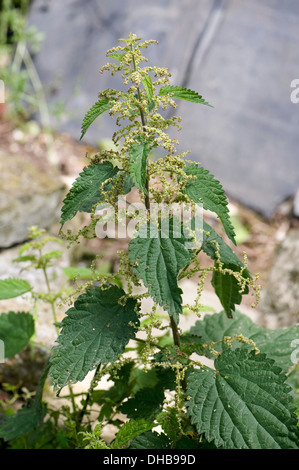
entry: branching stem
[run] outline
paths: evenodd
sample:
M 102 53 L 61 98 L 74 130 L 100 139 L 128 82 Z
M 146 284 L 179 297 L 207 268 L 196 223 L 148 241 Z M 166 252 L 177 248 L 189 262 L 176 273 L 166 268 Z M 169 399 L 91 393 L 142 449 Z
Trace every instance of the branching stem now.
M 145 205 L 148 212 L 150 211 L 149 189 L 149 181 L 148 168 L 148 164 L 147 166 L 146 172 L 145 187 Z M 141 120 L 142 125 L 144 131 L 147 124 L 147 119 L 143 109 L 141 105 L 140 104 L 139 109 Z M 133 56 L 133 63 L 134 71 L 137 71 L 136 63 L 135 59 L 133 46 L 131 46 L 131 48 Z M 141 95 L 140 88 L 138 85 L 137 91 L 139 102 L 141 102 Z
M 170 316 L 170 323 L 172 331 L 174 342 L 175 345 L 181 350 L 180 337 L 177 325 L 174 320 L 172 316 Z M 186 392 L 187 386 L 186 380 L 184 377 L 181 384 L 184 391 L 185 392 Z

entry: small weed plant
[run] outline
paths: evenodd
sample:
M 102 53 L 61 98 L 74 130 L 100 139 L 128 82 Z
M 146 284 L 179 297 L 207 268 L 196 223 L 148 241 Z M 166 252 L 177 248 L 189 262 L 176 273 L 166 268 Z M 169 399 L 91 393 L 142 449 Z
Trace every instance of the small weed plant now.
M 168 69 L 148 65 L 142 52 L 157 41 L 144 41 L 131 34 L 106 53 L 110 61 L 99 72 L 121 73 L 124 83 L 124 90 L 107 89 L 99 93 L 98 100 L 83 118 L 81 139 L 95 119 L 107 111 L 116 121 L 116 131 L 112 137 L 114 148 L 95 153 L 74 183 L 63 201 L 60 236 L 71 243 L 80 243 L 80 238 L 122 237 L 128 248 L 119 251 L 117 269 L 112 273 L 100 274 L 93 263 L 88 273 L 90 279 L 71 294 L 76 299 L 59 324 L 55 315 L 55 303 L 62 300 L 61 293 L 52 293 L 47 273 L 48 264 L 59 256 L 59 251 L 42 252 L 42 233 L 34 232 L 32 241 L 23 248 L 18 261 L 29 261 L 34 268 L 43 270 L 48 291 L 43 300 L 51 304 L 58 337 L 49 357 L 34 399 L 16 413 L 1 415 L 0 436 L 8 446 L 104 449 L 289 449 L 299 447 L 294 377 L 296 370 L 294 345 L 299 338 L 298 325 L 276 331 L 264 328 L 236 310 L 244 295 L 253 294 L 257 303 L 259 295 L 257 280 L 249 271 L 245 254 L 241 260 L 234 252 L 235 234 L 229 214 L 227 197 L 219 181 L 199 164 L 187 159 L 188 151 L 177 155 L 176 142 L 167 132 L 170 127 L 180 128 L 181 119 L 166 110 L 175 107 L 178 99 L 202 105 L 211 113 L 210 104 L 195 91 L 171 84 Z M 11 312 L 0 316 L 0 334 L 8 358 L 23 349 L 34 333 L 34 317 L 28 312 Z M 222 312 L 202 315 L 206 308 L 201 303 L 201 294 L 208 277 L 223 307 Z M 0 282 L 0 298 L 14 297 L 32 289 L 23 279 L 7 279 Z M 47 376 L 59 402 L 65 388 L 73 406 L 53 410 L 42 398 Z M 184 303 L 181 282 L 192 278 L 198 284 L 194 302 Z M 83 381 L 92 371 L 93 377 L 79 404 L 75 401 L 74 384 Z M 88 223 L 75 234 L 67 225 L 80 212 L 86 213 Z M 207 211 L 211 211 L 220 219 L 218 229 L 208 224 Z M 115 426 L 115 435 L 109 442 L 104 439 L 107 424 Z M 194 320 L 193 326 L 183 332 L 181 325 L 185 318 Z M 102 378 L 108 378 L 110 386 L 101 388 Z M 38 257 L 29 254 L 33 248 L 38 250 Z M 63 425 L 58 426 L 58 418 L 64 416 Z M 45 435 L 54 436 L 50 444 Z
M 11 0 L 3 0 L 0 4 L 0 79 L 4 82 L 6 89 L 6 101 L 5 118 L 13 119 L 19 121 L 23 118 L 29 118 L 34 112 L 39 111 L 43 125 L 49 125 L 46 119 L 48 110 L 45 101 L 44 92 L 37 72 L 31 57 L 31 53 L 39 52 L 43 37 L 35 28 L 26 26 L 26 16 L 29 5 L 29 0 L 22 0 L 18 2 Z

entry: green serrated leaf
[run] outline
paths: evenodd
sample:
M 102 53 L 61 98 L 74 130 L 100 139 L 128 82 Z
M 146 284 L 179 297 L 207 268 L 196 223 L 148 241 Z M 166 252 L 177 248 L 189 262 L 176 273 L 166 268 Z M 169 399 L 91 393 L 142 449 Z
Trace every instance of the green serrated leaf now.
M 298 364 L 298 354 L 299 332 L 299 325 L 297 324 L 292 327 L 275 330 L 266 329 L 256 333 L 251 339 L 258 345 L 259 349 L 273 359 L 281 368 L 287 372 L 296 362 L 296 359 Z
M 154 419 L 157 414 L 160 410 L 163 404 L 164 398 L 164 394 L 161 389 L 151 388 L 143 388 L 137 392 L 134 396 L 128 399 L 119 409 L 120 412 L 126 414 L 130 418 L 137 420 L 143 418 L 149 420 Z
M 133 393 L 137 393 L 140 389 L 145 388 L 155 388 L 157 385 L 159 381 L 157 377 L 156 371 L 154 369 L 148 370 L 140 369 L 135 367 L 132 371 L 130 379 L 132 383 L 133 388 L 132 389 Z
M 203 220 L 203 224 L 202 249 L 209 257 L 215 261 L 215 268 L 219 262 L 223 263 L 222 270 L 226 269 L 238 273 L 242 273 L 242 277 L 246 279 L 251 279 L 250 273 L 233 251 L 215 231 L 212 227 Z M 232 318 L 232 313 L 235 309 L 235 305 L 239 305 L 242 300 L 242 295 L 248 294 L 248 286 L 245 287 L 242 292 L 240 292 L 241 288 L 235 276 L 227 272 L 221 272 L 217 270 L 213 271 L 212 284 L 219 299 L 228 316 Z M 194 220 L 193 218 L 192 224 L 194 224 Z
M 177 346 L 172 344 L 173 345 L 168 345 L 163 348 L 163 350 L 155 354 L 155 360 L 158 362 L 179 363 L 183 365 L 188 365 L 190 361 L 188 356 L 186 354 L 182 354 L 182 350 Z
M 180 437 L 180 431 L 179 433 L 180 426 L 177 409 L 173 408 L 170 408 L 166 411 L 164 411 L 159 414 L 156 418 L 157 421 L 161 426 L 164 432 L 170 440 L 172 443 L 176 443 Z
M 104 112 L 112 108 L 115 103 L 115 99 L 113 98 L 104 98 L 99 100 L 89 109 L 84 118 L 82 123 L 80 140 L 81 140 L 87 131 L 90 126 L 95 120 L 98 117 Z
M 197 335 L 191 334 L 191 330 L 190 333 L 186 333 L 181 336 L 181 350 L 186 354 L 189 356 L 193 353 L 197 353 L 199 355 L 203 355 L 205 354 L 205 350 L 202 346 L 203 342 L 201 338 Z
M 199 103 L 210 107 L 214 107 L 211 105 L 203 99 L 201 95 L 200 95 L 196 92 L 191 90 L 184 87 L 167 85 L 160 88 L 159 94 L 160 96 L 164 96 L 171 95 L 172 98 L 182 99 L 188 101 L 195 103 Z
M 242 294 L 248 294 L 248 290 L 247 286 L 241 294 L 240 291 L 241 288 L 236 278 L 231 274 L 227 272 L 223 273 L 218 271 L 214 271 L 213 274 L 211 283 L 214 288 L 215 292 L 219 299 L 228 317 L 229 318 L 233 318 L 233 313 L 231 313 L 235 311 L 235 305 L 240 305 L 242 298 Z M 223 268 L 227 268 L 228 266 L 224 265 Z
M 154 145 L 152 141 L 145 141 L 141 139 L 133 144 L 132 145 L 129 150 L 129 168 L 131 177 L 136 187 L 142 191 L 147 193 L 145 186 L 146 181 L 147 163 L 147 158 Z
M 207 170 L 202 167 L 195 164 L 189 164 L 185 166 L 184 170 L 187 175 L 195 177 L 195 179 L 190 179 L 186 181 L 184 191 L 192 201 L 198 204 L 202 204 L 205 210 L 209 210 L 217 214 L 222 223 L 226 233 L 230 240 L 235 244 L 235 235 L 234 228 L 230 220 L 228 206 L 228 202 L 224 190 L 219 181 L 215 179 L 213 175 Z
M 124 54 L 123 54 L 112 53 L 107 56 L 110 58 L 112 58 L 116 60 L 121 60 L 121 58 L 122 58 Z
M 105 275 L 106 281 L 112 284 L 116 284 L 118 287 L 122 288 L 123 285 L 120 277 L 116 275 L 109 274 L 110 267 L 110 263 L 102 263 L 99 268 L 101 269 L 94 270 L 90 268 L 84 267 L 74 267 L 70 266 L 70 267 L 63 268 L 63 272 L 68 279 L 71 280 L 76 278 L 79 279 L 94 279 L 101 275 Z
M 158 386 L 164 389 L 165 390 L 175 390 L 176 388 L 176 374 L 174 370 L 169 367 L 167 368 L 160 366 L 155 366 L 155 369 L 157 377 L 159 381 Z M 154 362 L 156 362 L 156 356 L 155 355 Z
M 135 337 L 136 328 L 132 325 L 140 325 L 137 313 L 138 308 L 136 300 L 129 297 L 121 305 L 119 301 L 126 293 L 115 285 L 103 290 L 99 286 L 89 289 L 76 300 L 74 306 L 66 312 L 66 316 L 62 321 L 62 329 L 57 341 L 58 345 L 53 348 L 53 354 L 51 358 L 51 364 L 50 375 L 55 389 L 60 389 L 69 383 L 75 383 L 83 380 L 89 371 L 95 369 L 100 363 L 105 364 L 116 361 L 119 354 L 123 353 L 129 340 Z
M 10 357 L 18 353 L 23 350 L 25 346 L 29 343 L 30 339 L 34 333 L 34 320 L 32 315 L 28 313 L 22 312 L 18 312 L 16 313 L 11 311 L 8 313 L 2 313 L 0 316 L 0 339 L 4 344 L 4 354 L 6 358 Z
M 49 364 L 47 360 L 45 368 L 42 373 L 36 393 L 35 399 L 28 404 L 26 408 L 22 408 L 15 414 L 1 417 L 0 422 L 0 437 L 6 441 L 10 441 L 18 438 L 24 434 L 31 432 L 40 426 L 47 411 L 47 406 L 42 401 L 42 397 L 44 386 L 49 370 Z
M 290 387 L 285 384 L 286 377 L 271 359 L 267 358 L 265 354 L 256 354 L 252 351 L 238 348 L 234 351 L 228 350 L 223 352 L 215 361 L 215 370 L 205 367 L 193 372 L 188 379 L 187 395 L 189 399 L 187 403 L 188 411 L 192 424 L 195 424 L 199 433 L 204 433 L 208 441 L 214 440 L 217 447 L 223 447 L 227 449 L 284 449 L 299 448 L 299 430 L 293 405 L 291 403 Z
M 134 182 L 131 176 L 129 175 L 125 175 L 123 185 L 123 190 L 124 194 L 128 194 L 134 186 Z
M 6 416 L 4 422 L 0 424 L 0 437 L 6 441 L 10 441 L 18 438 L 22 435 L 30 432 L 37 427 L 42 420 L 46 413 L 46 406 L 44 405 L 41 410 L 37 408 L 33 404 L 30 408 L 27 407 L 20 410 L 15 414 Z
M 237 256 L 229 246 L 217 233 L 212 227 L 203 220 L 203 232 L 202 249 L 209 257 L 215 261 L 219 260 L 226 265 L 228 265 L 235 269 L 243 268 L 243 263 Z
M 26 281 L 21 279 L 13 278 L 10 278 L 6 279 L 1 279 L 0 282 L 0 300 L 8 299 L 20 296 L 32 290 L 32 288 L 30 284 Z
M 19 256 L 11 261 L 15 262 L 22 262 L 33 261 L 37 261 L 37 257 L 34 255 L 26 255 L 22 256 Z
M 182 300 L 181 296 L 182 290 L 178 287 L 177 280 L 178 274 L 181 269 L 191 262 L 192 258 L 192 254 L 190 250 L 186 248 L 185 242 L 190 241 L 184 236 L 182 223 L 174 223 L 174 219 L 169 219 L 169 230 L 167 225 L 168 221 L 164 224 L 163 219 L 158 227 L 151 223 L 146 224 L 140 227 L 134 238 L 130 241 L 129 248 L 129 257 L 134 266 L 134 270 L 138 277 L 142 279 L 150 294 L 156 302 L 158 302 L 178 323 L 179 315 L 182 311 Z
M 73 185 L 63 202 L 61 221 L 62 226 L 67 220 L 71 219 L 76 215 L 78 211 L 91 212 L 93 205 L 100 202 L 104 191 L 109 188 L 109 182 L 100 193 L 100 189 L 107 180 L 114 177 L 118 173 L 118 168 L 113 166 L 110 162 L 105 161 L 96 165 L 91 165 L 85 167 L 73 184 Z
M 169 440 L 165 434 L 159 434 L 155 432 L 148 431 L 138 436 L 138 437 L 131 441 L 129 449 L 157 449 L 161 450 L 166 449 L 171 449 L 171 444 Z
M 116 437 L 112 444 L 112 449 L 121 449 L 125 448 L 130 441 L 135 438 L 139 435 L 143 433 L 152 429 L 156 425 L 152 422 L 142 419 L 138 419 L 140 420 L 126 422 L 120 429 L 116 436 Z
M 146 74 L 142 74 L 142 83 L 145 89 L 149 102 L 151 102 L 153 97 L 153 86 L 152 81 L 150 75 Z
M 206 315 L 203 320 L 198 320 L 190 330 L 190 334 L 199 336 L 203 343 L 215 342 L 219 343 L 213 346 L 216 351 L 221 352 L 226 348 L 225 344 L 221 342 L 225 336 L 243 335 L 253 341 L 262 353 L 266 353 L 268 357 L 273 359 L 286 373 L 293 364 L 292 359 L 292 354 L 295 348 L 294 345 L 299 338 L 299 326 L 297 325 L 287 328 L 272 330 L 261 326 L 253 322 L 248 316 L 236 311 L 233 319 L 228 319 L 226 313 L 222 312 L 212 315 Z M 247 346 L 235 341 L 231 344 L 233 349 Z
M 27 242 L 29 243 L 26 243 L 22 246 L 18 252 L 19 257 L 20 256 L 26 251 L 27 251 L 27 250 L 32 248 L 32 242 Z
M 95 275 L 99 275 L 99 272 L 95 271 L 90 268 L 84 267 L 76 267 L 71 266 L 63 268 L 63 272 L 68 279 L 73 279 L 76 277 L 80 279 L 93 279 Z
M 298 427 L 299 425 L 299 363 L 297 363 L 291 370 L 288 374 L 287 383 L 287 384 L 291 386 L 292 390 L 293 400 L 294 405 L 296 408 L 296 413 L 298 417 Z
M 50 260 L 54 258 L 54 259 L 58 259 L 61 258 L 62 254 L 63 254 L 61 250 L 54 250 L 40 256 L 40 259 Z
M 148 105 L 148 111 L 151 112 L 155 107 L 155 103 L 153 100 L 149 102 Z

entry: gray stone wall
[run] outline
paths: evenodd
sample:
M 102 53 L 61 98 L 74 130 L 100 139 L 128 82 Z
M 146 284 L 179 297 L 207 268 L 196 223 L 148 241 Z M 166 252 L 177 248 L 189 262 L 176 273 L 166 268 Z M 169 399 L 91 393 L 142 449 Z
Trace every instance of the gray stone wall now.
M 112 80 L 109 74 L 99 75 L 98 70 L 106 62 L 105 51 L 117 43 L 117 39 L 133 32 L 145 39 L 157 39 L 160 44 L 147 50 L 149 58 L 156 65 L 166 66 L 173 73 L 173 83 L 185 86 L 200 92 L 208 102 L 214 105 L 214 109 L 180 101 L 176 112 L 183 117 L 183 130 L 177 136 L 181 143 L 179 150 L 191 150 L 190 158 L 200 162 L 220 179 L 229 195 L 269 218 L 281 202 L 292 195 L 299 186 L 299 105 L 291 102 L 291 81 L 299 76 L 298 68 L 299 58 L 299 2 L 294 0 L 172 0 L 83 0 L 34 0 L 28 22 L 46 34 L 42 50 L 34 59 L 50 102 L 65 101 L 65 111 L 60 122 L 52 121 L 54 127 L 79 138 L 82 117 L 96 100 L 98 91 L 110 87 L 121 86 L 120 79 Z M 94 144 L 111 136 L 115 128 L 113 120 L 104 114 L 89 130 L 84 139 L 86 143 Z

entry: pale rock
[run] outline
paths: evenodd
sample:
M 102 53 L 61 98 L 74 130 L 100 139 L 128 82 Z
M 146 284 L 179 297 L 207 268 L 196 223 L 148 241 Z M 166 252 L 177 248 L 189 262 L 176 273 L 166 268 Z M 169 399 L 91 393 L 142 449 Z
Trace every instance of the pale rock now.
M 1 190 L 0 207 L 0 248 L 5 248 L 25 241 L 30 227 L 36 225 L 40 228 L 48 228 L 55 222 L 59 220 L 61 205 L 65 188 L 58 175 L 54 174 L 50 171 L 46 173 L 42 172 L 34 165 L 26 160 L 20 155 L 0 153 L 0 186 Z
M 157 39 L 160 45 L 154 44 L 145 51 L 151 65 L 168 68 L 172 75 L 171 84 L 187 87 L 200 93 L 215 109 L 179 100 L 175 113 L 182 118 L 182 130 L 178 136 L 177 129 L 169 129 L 171 137 L 179 140 L 178 152 L 190 150 L 190 159 L 200 162 L 219 179 L 229 197 L 270 218 L 280 203 L 293 195 L 298 186 L 299 160 L 298 105 L 291 101 L 291 81 L 298 75 L 299 45 L 299 2 L 295 0 L 170 0 L 126 0 L 90 0 L 85 2 L 76 0 L 34 0 L 30 5 L 29 23 L 46 35 L 41 50 L 33 58 L 49 103 L 60 101 L 66 103 L 60 120 L 51 115 L 51 126 L 79 140 L 83 116 L 97 99 L 99 91 L 109 88 L 121 89 L 123 81 L 119 73 L 112 77 L 109 72 L 99 76 L 99 68 L 107 62 L 106 50 L 118 44 L 117 39 L 127 37 L 131 31 L 144 39 Z M 115 120 L 104 114 L 93 123 L 84 137 L 84 142 L 94 145 L 111 137 L 116 130 Z
M 277 325 L 279 328 L 292 325 L 298 322 L 299 318 L 299 266 L 298 262 L 299 258 L 299 230 L 295 229 L 289 231 L 278 247 L 275 259 L 265 286 L 263 290 L 259 308 L 262 314 L 266 314 L 269 317 L 277 316 Z

